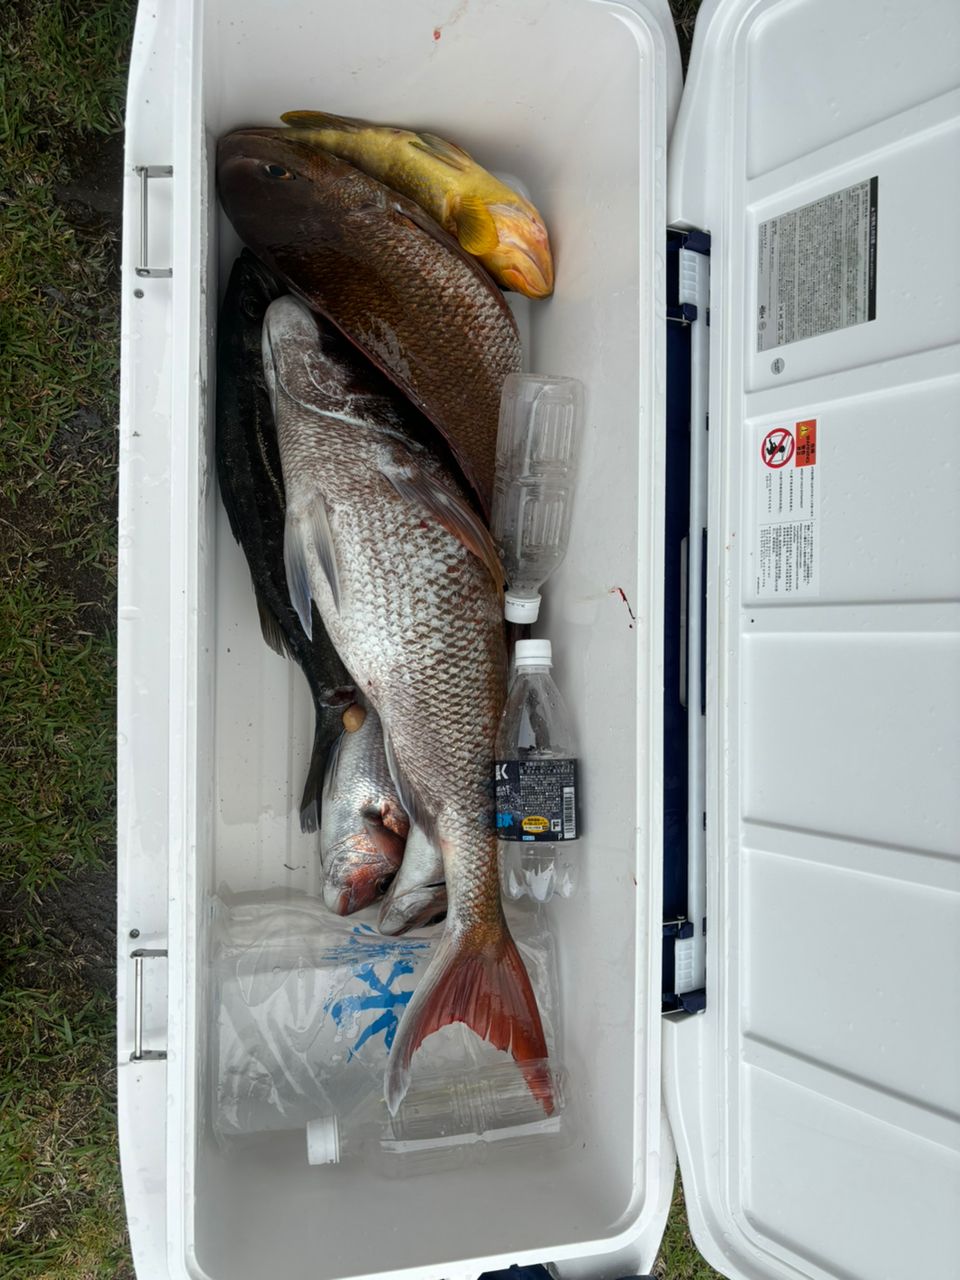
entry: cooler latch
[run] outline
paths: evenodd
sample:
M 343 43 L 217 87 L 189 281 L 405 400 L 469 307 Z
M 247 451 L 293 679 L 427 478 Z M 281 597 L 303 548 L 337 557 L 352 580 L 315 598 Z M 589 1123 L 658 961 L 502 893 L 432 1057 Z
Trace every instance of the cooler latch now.
M 707 499 L 706 473 L 708 418 L 710 236 L 690 229 L 668 229 L 666 259 L 666 335 L 667 357 L 664 701 L 664 891 L 662 1011 L 700 1012 L 705 1006 L 706 907 L 705 824 L 705 658 Z

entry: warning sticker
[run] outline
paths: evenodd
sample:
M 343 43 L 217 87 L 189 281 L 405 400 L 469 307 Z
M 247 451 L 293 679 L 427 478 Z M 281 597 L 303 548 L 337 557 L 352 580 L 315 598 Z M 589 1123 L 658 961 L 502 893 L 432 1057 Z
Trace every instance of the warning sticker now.
M 757 352 L 761 352 L 800 340 L 876 319 L 876 274 L 878 178 L 874 177 L 760 224 L 758 240 Z
M 812 466 L 816 464 L 816 448 L 817 426 L 816 419 L 800 421 L 796 425 L 796 467 Z
M 784 599 L 816 596 L 819 592 L 819 480 L 817 454 L 817 419 L 808 419 L 760 430 L 755 465 L 757 475 L 754 559 L 756 596 L 762 599 Z

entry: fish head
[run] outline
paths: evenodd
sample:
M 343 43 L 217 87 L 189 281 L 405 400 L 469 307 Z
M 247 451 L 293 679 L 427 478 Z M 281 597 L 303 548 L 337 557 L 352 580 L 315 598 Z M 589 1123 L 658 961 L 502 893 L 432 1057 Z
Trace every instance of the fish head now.
M 378 931 L 384 934 L 394 936 L 438 922 L 445 916 L 447 908 L 447 892 L 445 882 L 429 885 L 414 886 L 403 892 L 395 892 L 397 880 L 388 889 L 381 906 L 378 919 Z
M 554 265 L 547 230 L 535 208 L 525 201 L 508 204 L 494 204 L 488 206 L 498 231 L 498 244 L 490 253 L 483 255 L 481 260 L 491 273 L 507 287 L 531 298 L 544 298 L 552 293 L 554 285 Z
M 310 365 L 318 344 L 318 324 L 313 314 L 305 304 L 290 294 L 274 300 L 265 311 L 262 333 L 262 357 L 265 382 L 275 417 L 277 412 L 277 389 L 280 384 L 294 393 L 299 382 L 310 376 Z
M 325 858 L 323 897 L 326 906 L 337 915 L 345 916 L 368 906 L 387 891 L 402 861 L 406 834 L 392 828 L 403 825 L 394 816 L 366 811 L 359 827 L 347 835 Z
M 330 412 L 338 421 L 367 420 L 386 429 L 418 424 L 418 420 L 393 387 L 365 362 L 332 324 L 317 315 L 296 296 L 286 295 L 277 299 L 269 306 L 263 319 L 261 343 L 264 378 L 273 412 L 276 418 L 278 386 L 295 402 L 312 413 Z M 406 443 L 415 451 L 421 447 L 412 436 Z
M 246 128 L 225 135 L 217 145 L 217 187 L 224 209 L 244 243 L 270 265 L 282 264 L 284 254 L 293 251 L 300 257 L 318 244 L 335 245 L 341 240 L 343 214 L 352 210 L 369 211 L 379 198 L 386 208 L 388 192 L 352 166 L 317 147 L 291 130 L 268 128 Z

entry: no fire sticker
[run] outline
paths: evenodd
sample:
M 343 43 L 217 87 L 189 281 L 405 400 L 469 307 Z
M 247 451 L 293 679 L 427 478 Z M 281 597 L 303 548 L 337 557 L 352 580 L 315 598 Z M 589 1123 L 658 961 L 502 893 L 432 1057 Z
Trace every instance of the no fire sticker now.
M 804 419 L 760 429 L 756 454 L 756 508 L 753 565 L 756 597 L 765 600 L 788 600 L 819 595 L 819 503 L 820 479 L 817 447 L 818 419 Z

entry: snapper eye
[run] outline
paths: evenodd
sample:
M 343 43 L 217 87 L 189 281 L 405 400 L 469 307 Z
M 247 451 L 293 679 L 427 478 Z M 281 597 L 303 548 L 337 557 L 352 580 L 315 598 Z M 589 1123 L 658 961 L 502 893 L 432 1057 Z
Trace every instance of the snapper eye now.
M 269 178 L 285 180 L 293 180 L 296 176 L 283 166 L 275 163 L 269 163 L 262 166 L 263 173 Z

